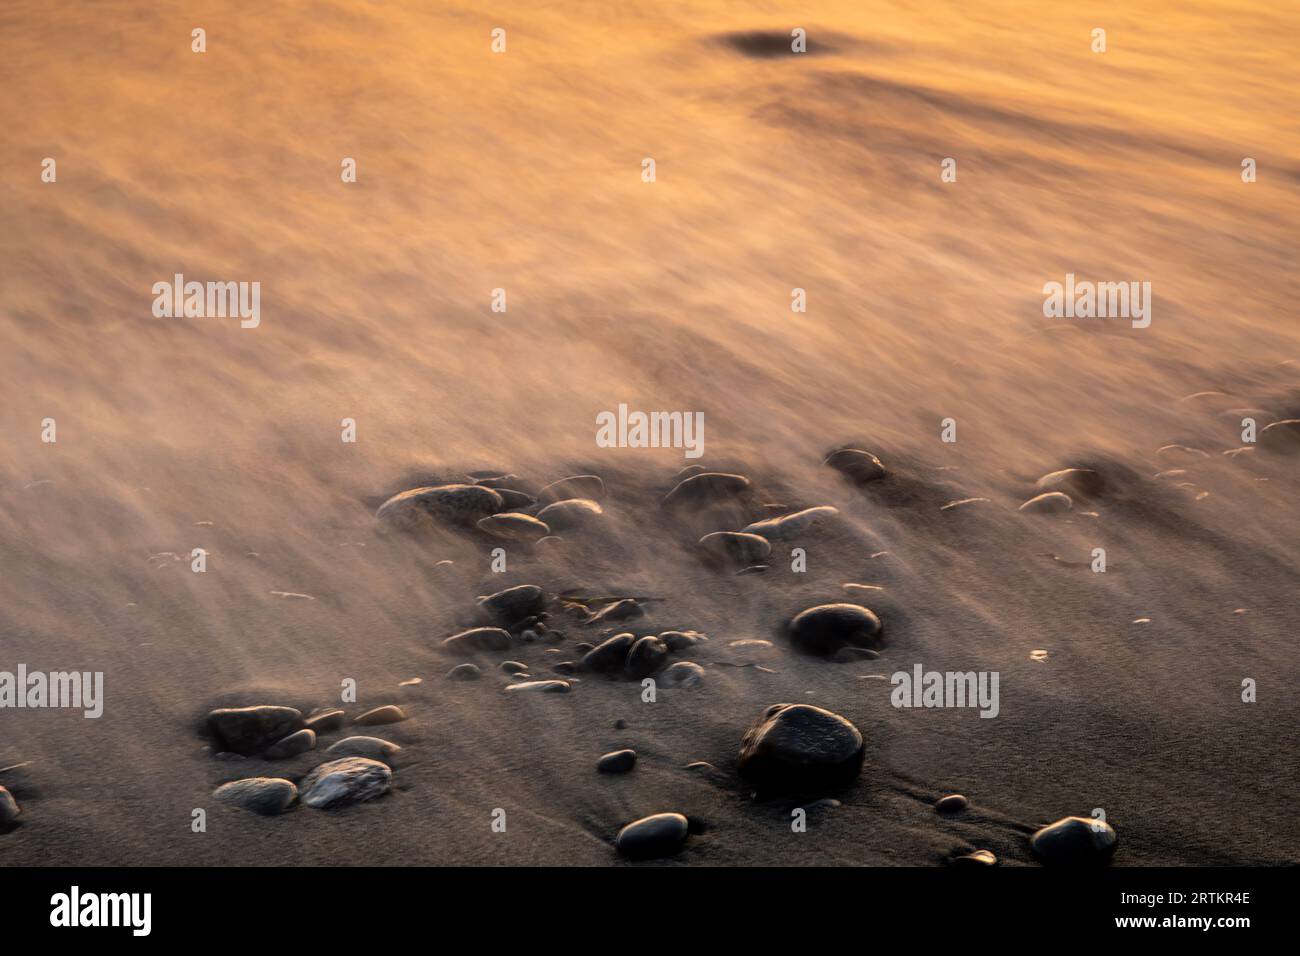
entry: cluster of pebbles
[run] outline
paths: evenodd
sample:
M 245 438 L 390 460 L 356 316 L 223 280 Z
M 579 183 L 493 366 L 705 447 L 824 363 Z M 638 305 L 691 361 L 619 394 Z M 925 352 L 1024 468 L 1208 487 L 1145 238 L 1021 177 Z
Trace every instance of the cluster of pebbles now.
M 268 816 L 285 812 L 297 801 L 315 809 L 331 809 L 374 799 L 389 791 L 393 772 L 390 765 L 402 747 L 382 738 L 366 735 L 352 735 L 337 740 L 325 749 L 326 759 L 295 782 L 287 777 L 254 776 L 233 780 L 217 788 L 213 795 L 222 802 Z M 297 708 L 273 705 L 213 709 L 205 720 L 205 731 L 211 739 L 215 760 L 238 761 L 254 757 L 270 761 L 291 759 L 317 749 L 319 738 L 341 732 L 349 722 L 344 711 L 337 708 L 321 709 L 305 717 Z M 393 704 L 367 710 L 350 720 L 352 727 L 382 726 L 406 720 L 405 711 Z

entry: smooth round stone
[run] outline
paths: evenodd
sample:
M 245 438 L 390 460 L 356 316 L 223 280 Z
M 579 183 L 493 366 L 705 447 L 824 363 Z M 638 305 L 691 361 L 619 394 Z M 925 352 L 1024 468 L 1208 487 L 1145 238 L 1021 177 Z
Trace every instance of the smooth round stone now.
M 429 526 L 456 525 L 472 525 L 480 519 L 504 510 L 506 501 L 496 490 L 479 485 L 450 484 L 412 489 L 389 498 L 377 509 L 376 518 L 382 526 L 391 530 L 415 530 Z
M 449 651 L 463 655 L 467 655 L 482 652 L 494 652 L 508 650 L 512 645 L 509 632 L 501 628 L 481 627 L 467 630 L 454 635 L 443 641 L 443 647 Z
M 847 448 L 832 453 L 824 460 L 823 464 L 834 469 L 856 483 L 865 483 L 883 478 L 886 472 L 880 460 L 874 455 L 861 449 Z
M 585 654 L 582 661 L 584 669 L 600 673 L 612 673 L 622 670 L 629 652 L 637 640 L 632 633 L 622 633 L 613 636 L 604 641 Z
M 479 519 L 476 524 L 478 528 L 493 537 L 503 540 L 530 543 L 534 543 L 551 534 L 549 526 L 533 516 L 515 512 L 504 512 Z
M 717 562 L 741 566 L 752 565 L 765 559 L 771 552 L 771 545 L 766 539 L 756 534 L 722 531 L 708 534 L 699 539 L 698 546 L 703 553 Z
M 1040 492 L 1061 492 L 1073 497 L 1084 499 L 1092 499 L 1102 497 L 1107 491 L 1106 483 L 1101 473 L 1093 469 L 1071 467 L 1054 471 L 1043 476 L 1036 481 L 1035 486 Z
M 805 653 L 823 656 L 831 655 L 846 645 L 878 649 L 883 645 L 881 620 L 869 609 L 860 605 L 848 603 L 835 603 L 810 608 L 797 615 L 791 620 L 788 630 L 790 639 L 795 648 Z
M 968 854 L 955 857 L 950 862 L 950 866 L 966 868 L 972 868 L 992 866 L 997 864 L 997 857 L 990 851 L 981 849 Z
M 864 759 L 865 749 L 863 737 L 852 723 L 838 714 L 807 704 L 777 704 L 768 708 L 744 735 L 741 744 L 738 768 L 741 775 L 762 790 L 789 792 L 807 792 L 848 784 L 858 776 Z
M 1258 435 L 1257 443 L 1260 448 L 1271 453 L 1288 454 L 1295 454 L 1300 453 L 1300 419 L 1285 419 L 1266 426 Z
M 260 705 L 240 708 L 222 708 L 214 710 L 208 715 L 208 727 L 213 736 L 222 744 L 224 749 L 246 755 L 258 752 L 304 727 L 302 713 L 294 708 L 270 705 Z
M 351 736 L 338 741 L 327 749 L 327 753 L 336 757 L 345 757 L 350 756 L 363 757 L 375 760 L 382 760 L 392 757 L 402 749 L 398 744 L 380 738 L 369 736 Z
M 705 673 L 704 667 L 696 663 L 687 661 L 680 661 L 672 664 L 664 671 L 659 680 L 662 685 L 668 687 L 689 687 L 697 685 L 703 680 Z
M 549 504 L 538 513 L 537 518 L 547 524 L 552 531 L 563 532 L 578 531 L 592 526 L 603 517 L 603 509 L 597 502 L 587 499 L 567 499 Z
M 511 626 L 530 617 L 540 614 L 545 608 L 545 595 L 543 589 L 536 585 L 519 585 L 479 598 L 478 605 L 482 613 L 502 626 Z
M 1118 839 L 1115 831 L 1108 822 L 1083 817 L 1073 816 L 1064 818 L 1035 832 L 1030 839 L 1031 848 L 1044 863 L 1079 866 L 1103 864 L 1108 861 L 1115 851 Z
M 853 663 L 877 660 L 881 655 L 873 649 L 846 645 L 838 649 L 832 657 L 833 661 L 837 663 Z
M 669 652 L 667 646 L 656 636 L 645 636 L 636 641 L 628 652 L 623 671 L 628 678 L 641 679 L 649 676 L 659 670 L 667 659 Z
M 943 814 L 947 814 L 959 812 L 965 810 L 969 805 L 969 801 L 964 795 L 958 794 L 949 794 L 937 800 L 934 805 L 936 811 Z
M 22 811 L 13 795 L 7 788 L 0 786 L 0 829 L 7 829 L 14 825 Z
M 673 856 L 682 849 L 689 834 L 689 824 L 687 818 L 679 813 L 660 813 L 637 820 L 623 827 L 616 836 L 616 849 L 622 855 L 631 859 L 649 859 Z
M 366 801 L 383 795 L 390 788 L 392 772 L 386 764 L 373 759 L 361 757 L 347 757 L 322 764 L 310 772 L 302 782 L 301 799 L 305 805 L 316 808 L 331 808 Z
M 707 636 L 699 632 L 691 630 L 681 631 L 674 630 L 662 632 L 658 635 L 671 652 L 691 647 L 697 644 L 708 640 Z
M 264 815 L 273 815 L 285 812 L 298 796 L 298 789 L 291 781 L 279 778 L 256 777 L 238 780 L 222 785 L 215 790 L 213 796 L 221 802 Z
M 285 737 L 268 748 L 263 755 L 266 759 L 287 759 L 302 754 L 315 748 L 317 741 L 316 733 L 310 729 L 303 729 Z
M 317 711 L 308 716 L 304 722 L 305 727 L 314 731 L 318 734 L 334 732 L 342 727 L 346 719 L 345 712 L 337 707 Z
M 605 496 L 605 487 L 601 478 L 594 475 L 579 475 L 561 479 L 544 487 L 538 495 L 539 501 L 548 504 L 563 500 L 582 499 L 597 501 L 603 500 Z
M 356 725 L 365 726 L 384 725 L 403 721 L 407 719 L 405 712 L 399 707 L 395 705 L 384 705 L 367 711 L 359 716 L 352 722 Z
M 624 749 L 605 754 L 599 760 L 597 766 L 598 771 L 606 773 L 624 773 L 630 771 L 636 763 L 636 752 L 631 749 Z
M 508 674 L 514 674 L 528 671 L 528 666 L 521 662 L 510 660 L 501 662 L 499 669 Z
M 752 486 L 748 478 L 740 475 L 724 473 L 703 472 L 690 476 L 678 484 L 663 498 L 663 505 L 668 508 L 694 510 L 721 502 L 743 498 L 751 492 Z
M 454 667 L 447 672 L 446 678 L 457 681 L 465 681 L 476 680 L 481 677 L 481 671 L 477 666 L 471 663 L 463 663 Z
M 561 680 L 539 680 L 519 683 L 509 685 L 504 689 L 509 692 L 546 693 L 568 693 L 572 687 L 569 682 Z
M 815 506 L 788 514 L 751 523 L 742 529 L 742 533 L 757 535 L 769 541 L 788 541 L 814 532 L 838 518 L 839 510 L 831 506 Z
M 1029 514 L 1057 514 L 1066 513 L 1072 510 L 1073 502 L 1069 495 L 1062 492 L 1045 492 L 1021 504 L 1018 509 L 1021 512 Z

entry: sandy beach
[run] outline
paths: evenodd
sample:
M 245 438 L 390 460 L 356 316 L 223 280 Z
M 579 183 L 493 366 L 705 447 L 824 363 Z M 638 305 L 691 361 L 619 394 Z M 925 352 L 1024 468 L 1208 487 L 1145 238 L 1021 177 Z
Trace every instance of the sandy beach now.
M 1300 238 L 1299 10 L 1218 3 L 1099 4 L 1085 13 L 1018 2 L 913 6 L 894 2 L 616 4 L 239 3 L 12 3 L 2 10 L 0 153 L 0 671 L 102 673 L 102 715 L 70 707 L 0 708 L 0 783 L 21 811 L 0 833 L 0 865 L 640 865 L 615 846 L 621 827 L 656 813 L 687 818 L 665 865 L 941 866 L 983 849 L 1005 867 L 1048 863 L 1029 838 L 1062 817 L 1103 818 L 1118 836 L 1111 866 L 1281 865 L 1299 863 L 1294 795 L 1300 516 L 1300 341 L 1294 261 Z M 849 721 L 862 741 L 790 784 L 741 759 L 742 739 L 774 704 L 813 705 Z M 328 749 L 356 735 L 386 740 L 382 794 L 345 805 L 314 805 L 313 770 L 361 751 Z M 1048 317 L 1044 286 L 1069 281 L 1149 283 L 1145 317 Z M 258 318 L 158 314 L 155 286 L 183 281 L 259 283 Z M 931 672 L 997 675 L 998 706 L 897 707 L 895 675 Z M 213 730 L 212 711 L 251 706 L 296 708 L 281 734 L 239 748 Z M 295 785 L 284 812 L 258 813 L 215 796 L 225 783 L 262 776 Z M 675 447 L 634 447 L 620 410 L 681 413 Z M 879 623 L 805 633 L 799 613 L 837 603 L 867 608 Z M 521 613 L 492 612 L 479 598 L 526 584 L 541 590 Z M 334 707 L 304 751 L 272 760 L 266 749 Z M 631 769 L 600 771 L 602 755 L 633 749 Z M 387 704 L 401 708 L 395 723 L 354 720 Z M 934 802 L 955 793 L 969 804 L 939 813 Z M 622 633 L 628 648 L 588 655 Z

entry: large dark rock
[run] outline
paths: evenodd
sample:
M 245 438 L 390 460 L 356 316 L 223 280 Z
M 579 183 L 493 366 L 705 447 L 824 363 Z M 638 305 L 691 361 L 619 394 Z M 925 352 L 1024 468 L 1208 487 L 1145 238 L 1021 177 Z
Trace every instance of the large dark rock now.
M 376 518 L 382 527 L 388 530 L 418 530 L 428 527 L 457 526 L 472 525 L 482 518 L 505 509 L 505 501 L 497 491 L 478 485 L 450 484 L 412 489 L 389 498 L 377 509 Z
M 585 669 L 599 673 L 614 673 L 622 670 L 636 639 L 632 633 L 622 633 L 609 638 L 584 655 L 582 663 Z
M 857 777 L 863 762 L 865 750 L 863 737 L 854 725 L 842 716 L 808 704 L 777 704 L 768 708 L 744 735 L 741 745 L 738 768 L 741 775 L 763 792 L 811 793 L 848 784 Z
M 479 608 L 485 616 L 504 627 L 508 627 L 525 618 L 539 614 L 545 607 L 545 595 L 541 587 L 534 585 L 519 585 L 479 598 Z
M 704 472 L 687 478 L 674 487 L 663 499 L 663 505 L 668 508 L 692 510 L 723 502 L 747 498 L 752 492 L 751 482 L 744 476 L 724 473 Z
M 873 611 L 863 606 L 849 603 L 835 603 L 808 608 L 794 617 L 788 627 L 788 636 L 794 647 L 804 653 L 821 656 L 831 656 L 845 646 L 861 647 L 876 650 L 883 646 L 882 623 Z
M 466 630 L 443 640 L 443 647 L 454 653 L 465 655 L 488 651 L 503 651 L 509 649 L 512 643 L 509 632 L 501 628 L 482 627 Z
M 679 813 L 660 813 L 637 820 L 623 827 L 616 836 L 616 848 L 621 855 L 633 859 L 647 859 L 671 856 L 680 851 L 689 835 L 689 824 L 687 818 Z
M 823 464 L 834 469 L 855 483 L 865 483 L 883 478 L 886 472 L 880 460 L 874 455 L 862 449 L 846 448 L 833 452 L 824 460 Z
M 628 652 L 624 667 L 625 675 L 633 679 L 641 679 L 656 673 L 665 663 L 669 654 L 668 646 L 656 636 L 646 636 L 636 641 Z
M 246 755 L 255 754 L 304 727 L 303 715 L 296 708 L 268 705 L 261 705 L 239 708 L 222 708 L 212 711 L 208 717 L 208 729 L 225 750 Z
M 1116 848 L 1118 840 L 1116 832 L 1107 821 L 1073 816 L 1064 818 L 1035 832 L 1030 839 L 1031 848 L 1044 863 L 1071 866 L 1095 866 L 1108 862 Z

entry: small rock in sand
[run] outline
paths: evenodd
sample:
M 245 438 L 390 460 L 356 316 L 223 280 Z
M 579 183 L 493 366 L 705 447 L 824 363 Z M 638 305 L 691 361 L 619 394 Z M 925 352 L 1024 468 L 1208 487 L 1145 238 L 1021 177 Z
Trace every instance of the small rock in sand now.
M 519 585 L 479 598 L 478 604 L 480 611 L 488 618 L 503 626 L 508 627 L 542 612 L 545 606 L 545 594 L 541 587 L 534 585 Z
M 950 794 L 937 800 L 934 805 L 936 811 L 943 814 L 955 813 L 966 809 L 969 805 L 969 801 L 964 795 L 958 794 Z
M 1117 845 L 1117 834 L 1107 821 L 1074 816 L 1064 818 L 1035 832 L 1030 839 L 1031 848 L 1044 863 L 1079 866 L 1096 865 L 1107 862 L 1113 854 Z
M 528 670 L 528 666 L 521 662 L 510 660 L 501 662 L 499 669 L 506 673 L 511 674 L 524 672 Z
M 646 636 L 636 641 L 628 652 L 623 671 L 627 677 L 634 679 L 642 679 L 655 673 L 663 666 L 670 652 L 667 647 L 657 636 Z
M 636 640 L 632 633 L 623 633 L 613 636 L 602 642 L 585 655 L 582 662 L 585 669 L 600 673 L 613 673 L 621 670 Z
M 267 749 L 263 755 L 267 759 L 287 759 L 314 749 L 317 741 L 316 733 L 310 729 L 303 729 L 281 739 Z
M 567 676 L 576 674 L 578 670 L 578 666 L 575 662 L 569 661 L 563 661 L 557 663 L 551 668 L 552 672 Z
M 504 510 L 505 504 L 503 497 L 495 490 L 478 485 L 452 484 L 439 486 L 417 488 L 395 495 L 382 504 L 375 515 L 382 526 L 390 530 L 415 530 L 430 526 L 451 525 L 472 525 L 481 518 Z
M 660 683 L 666 687 L 689 687 L 697 685 L 704 679 L 705 669 L 697 663 L 686 661 L 679 661 L 669 666 L 660 677 Z
M 595 612 L 587 619 L 586 623 L 593 624 L 639 619 L 645 616 L 644 608 L 635 599 L 627 598 L 606 604 Z
M 387 765 L 377 760 L 361 757 L 346 757 L 322 764 L 310 772 L 302 781 L 301 800 L 307 806 L 324 809 L 370 800 L 386 793 L 390 787 L 392 772 Z
M 879 459 L 874 455 L 864 450 L 853 448 L 845 448 L 832 453 L 824 460 L 823 464 L 836 470 L 855 483 L 866 483 L 885 477 L 885 470 Z
M 629 771 L 634 767 L 636 760 L 636 752 L 630 748 L 608 753 L 601 757 L 597 765 L 598 771 L 608 773 L 624 773 Z
M 672 509 L 696 510 L 720 502 L 742 499 L 751 493 L 752 486 L 748 478 L 735 474 L 704 472 L 690 476 L 678 484 L 663 498 L 663 506 Z
M 1073 497 L 1084 499 L 1091 499 L 1103 496 L 1107 490 L 1106 483 L 1102 475 L 1094 469 L 1080 468 L 1065 468 L 1047 474 L 1038 479 L 1034 486 L 1041 492 L 1061 492 Z
M 397 744 L 380 738 L 369 736 L 351 736 L 338 741 L 328 748 L 326 752 L 336 757 L 356 756 L 377 760 L 384 760 L 393 756 L 403 749 Z
M 305 727 L 314 731 L 318 734 L 333 732 L 341 728 L 345 722 L 346 716 L 344 710 L 337 708 L 330 708 L 316 711 L 309 715 L 304 722 Z
M 1258 435 L 1258 446 L 1267 452 L 1282 454 L 1300 454 L 1300 419 L 1285 419 L 1266 426 Z
M 356 725 L 363 726 L 384 725 L 403 721 L 407 719 L 405 712 L 399 707 L 395 705 L 384 705 L 370 710 L 360 715 L 352 722 Z
M 273 815 L 285 812 L 297 797 L 298 789 L 291 781 L 279 778 L 253 777 L 226 783 L 215 790 L 213 796 L 220 801 L 264 815 Z
M 0 786 L 0 830 L 6 830 L 14 825 L 21 812 L 20 808 L 16 800 L 7 788 Z
M 491 536 L 502 540 L 534 543 L 550 535 L 550 528 L 543 522 L 529 515 L 515 512 L 504 512 L 479 519 L 476 524 L 478 528 Z
M 261 705 L 239 708 L 222 708 L 212 711 L 208 718 L 208 726 L 211 733 L 228 750 L 247 755 L 254 753 L 303 728 L 304 724 L 301 712 L 294 708 L 270 705 Z
M 594 475 L 579 475 L 558 480 L 544 487 L 538 495 L 540 501 L 547 504 L 565 500 L 584 499 L 595 501 L 603 500 L 605 496 L 605 487 L 601 478 Z
M 660 813 L 637 820 L 623 827 L 616 836 L 616 849 L 621 855 L 633 859 L 646 859 L 668 857 L 682 850 L 689 833 L 689 823 L 684 815 L 677 813 Z
M 511 638 L 509 632 L 501 628 L 481 627 L 467 630 L 449 637 L 443 641 L 443 647 L 454 653 L 466 655 L 482 652 L 508 650 L 511 646 Z
M 1071 511 L 1073 506 L 1070 496 L 1062 492 L 1046 492 L 1028 500 L 1019 506 L 1018 511 L 1029 514 L 1059 514 Z
M 883 645 L 881 620 L 869 609 L 861 605 L 846 603 L 836 603 L 809 608 L 791 620 L 788 631 L 791 642 L 797 649 L 805 653 L 824 656 L 833 654 L 845 645 L 878 649 Z
M 704 555 L 716 562 L 736 566 L 747 566 L 760 562 L 771 553 L 771 544 L 764 538 L 757 534 L 721 531 L 708 534 L 699 539 L 698 546 Z
M 961 855 L 951 859 L 949 865 L 961 868 L 972 868 L 992 866 L 997 864 L 997 858 L 991 851 L 980 849 L 968 854 Z
M 566 532 L 579 531 L 592 526 L 603 516 L 603 509 L 597 502 L 587 499 L 568 499 L 550 504 L 537 514 L 538 519 L 547 524 L 552 531 Z
M 788 514 L 751 523 L 742 529 L 742 533 L 757 535 L 769 541 L 788 541 L 813 532 L 839 516 L 839 510 L 831 506 L 816 506 Z
M 570 682 L 559 680 L 539 680 L 508 685 L 505 690 L 509 692 L 568 693 L 571 688 Z
M 675 651 L 690 647 L 708 640 L 707 636 L 697 631 L 689 630 L 683 631 L 674 630 L 662 632 L 657 636 L 663 641 L 670 651 Z
M 807 704 L 777 704 L 768 708 L 748 730 L 742 739 L 738 767 L 740 774 L 762 790 L 789 792 L 810 792 L 829 787 L 846 785 L 858 776 L 863 762 L 865 750 L 863 736 L 852 723 L 838 714 Z
M 477 666 L 471 663 L 463 663 L 454 667 L 447 672 L 446 678 L 457 681 L 465 681 L 476 680 L 481 677 L 481 671 Z

